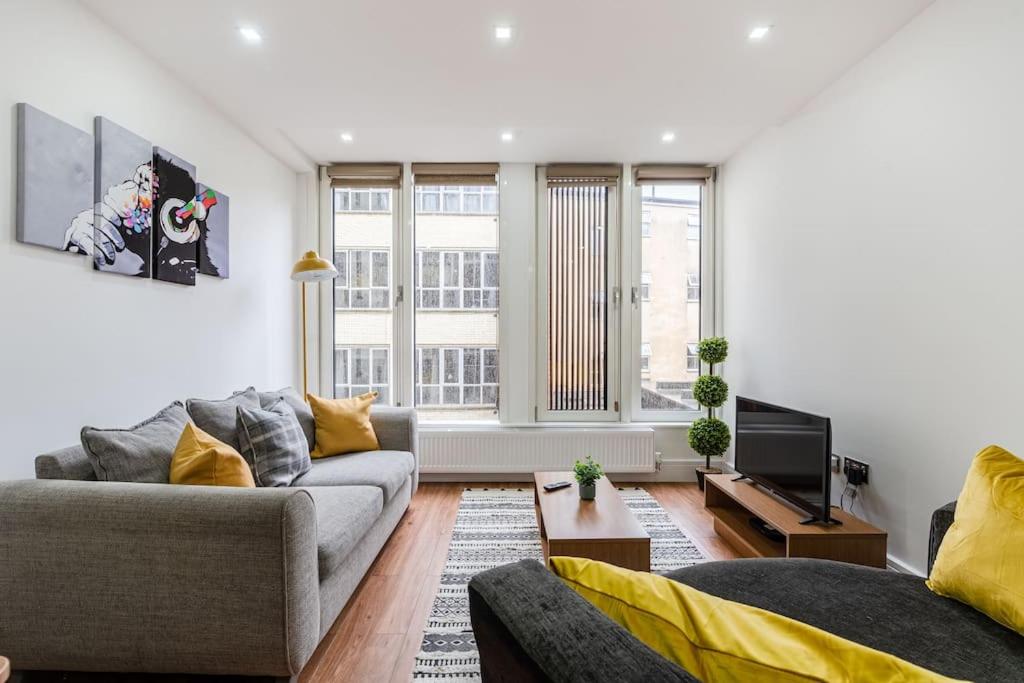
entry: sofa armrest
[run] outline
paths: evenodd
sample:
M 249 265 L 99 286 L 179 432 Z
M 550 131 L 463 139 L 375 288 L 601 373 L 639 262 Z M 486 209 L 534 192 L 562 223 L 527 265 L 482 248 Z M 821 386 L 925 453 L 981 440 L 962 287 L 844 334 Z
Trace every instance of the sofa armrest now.
M 415 409 L 383 406 L 374 406 L 371 410 L 370 419 L 382 450 L 407 451 L 413 454 L 414 462 L 412 494 L 416 492 L 418 485 L 419 466 L 418 453 L 418 434 L 417 415 Z
M 927 573 L 930 574 L 943 538 L 952 524 L 954 519 L 956 504 L 955 501 L 943 506 L 934 511 L 931 520 L 929 537 L 928 558 Z
M 320 631 L 315 508 L 310 494 L 300 489 L 260 489 L 105 482 L 29 480 L 0 482 L 0 648 L 17 669 L 191 673 L 290 676 L 299 672 L 317 646 Z
M 569 683 L 597 681 L 699 683 L 687 672 L 650 649 L 580 596 L 535 560 L 524 560 L 477 574 L 469 583 L 470 612 L 479 654 L 483 683 L 497 681 L 554 681 Z

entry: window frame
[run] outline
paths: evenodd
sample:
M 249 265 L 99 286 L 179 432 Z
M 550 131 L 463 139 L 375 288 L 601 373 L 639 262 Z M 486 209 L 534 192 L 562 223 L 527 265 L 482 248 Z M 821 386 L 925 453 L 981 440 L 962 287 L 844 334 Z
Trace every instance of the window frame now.
M 391 295 L 393 280 L 393 260 L 391 252 L 387 248 L 379 247 L 335 248 L 333 261 L 337 267 L 337 256 L 342 253 L 346 254 L 345 277 L 345 284 L 338 284 L 339 277 L 334 280 L 333 294 L 335 310 L 360 311 L 388 311 L 393 309 L 393 299 Z M 363 287 L 357 287 L 353 285 L 353 263 L 356 252 L 364 252 L 368 254 L 369 262 L 369 286 Z M 373 285 L 373 274 L 374 260 L 378 255 L 382 255 L 386 258 L 387 272 L 387 285 Z M 357 290 L 367 292 L 369 305 L 364 307 L 356 307 L 352 305 L 353 293 Z M 373 306 L 374 292 L 385 292 L 386 306 Z M 348 293 L 348 301 L 347 305 L 339 307 L 337 303 L 339 289 Z
M 438 351 L 438 383 L 427 384 L 422 382 L 420 377 L 414 377 L 417 392 L 416 405 L 420 407 L 456 410 L 461 408 L 474 409 L 491 409 L 497 412 L 500 395 L 500 370 L 496 382 L 485 382 L 485 352 L 499 350 L 497 346 L 483 345 L 456 346 L 429 344 L 415 347 L 414 375 L 422 374 L 422 357 L 424 351 L 433 350 Z M 466 383 L 466 351 L 478 351 L 479 382 Z M 452 382 L 445 381 L 445 371 L 448 364 L 446 358 L 446 352 L 456 352 L 457 356 L 456 366 L 458 371 L 456 381 Z M 440 403 L 423 403 L 422 398 L 422 388 L 437 388 Z M 465 403 L 467 387 L 480 389 L 481 403 Z M 458 387 L 459 403 L 446 403 L 444 389 Z M 495 403 L 483 403 L 484 389 L 491 387 L 495 389 Z
M 610 225 L 606 226 L 607 298 L 606 324 L 607 328 L 607 355 L 606 381 L 608 389 L 606 410 L 578 411 L 551 410 L 547 408 L 548 370 L 547 364 L 549 335 L 547 320 L 549 316 L 548 283 L 549 234 L 548 213 L 549 206 L 547 168 L 538 164 L 536 172 L 536 246 L 537 256 L 535 272 L 536 287 L 536 331 L 534 421 L 538 423 L 605 423 L 622 421 L 621 353 L 622 303 L 621 287 L 620 244 L 623 222 L 621 213 L 622 189 L 626 177 L 624 172 L 617 183 L 608 187 L 607 210 Z
M 628 325 L 623 327 L 623 340 L 631 340 L 623 345 L 623 394 L 628 397 L 628 420 L 633 423 L 667 423 L 687 425 L 705 414 L 700 410 L 658 410 L 642 408 L 642 382 L 648 373 L 641 369 L 642 303 L 640 296 L 643 276 L 642 241 L 641 229 L 643 206 L 643 184 L 632 183 L 630 189 L 630 205 L 624 209 L 625 220 L 629 221 L 631 229 L 623 237 L 624 249 L 629 256 L 623 261 L 629 265 L 629 272 L 623 278 L 632 289 L 631 308 Z M 702 181 L 680 180 L 678 184 L 702 185 L 700 212 L 700 271 L 698 275 L 700 283 L 699 339 L 712 334 L 716 320 L 714 299 L 715 253 L 714 231 L 704 227 L 713 225 L 715 190 L 715 180 L 713 176 Z M 688 298 L 688 290 L 679 314 L 686 315 L 686 308 L 694 303 Z M 698 377 L 706 371 L 705 366 L 698 361 Z M 691 226 L 687 217 L 687 242 L 692 243 L 690 238 Z M 681 284 L 689 290 L 687 272 Z
M 387 392 L 380 404 L 389 405 L 394 384 L 392 380 L 393 367 L 389 347 L 366 345 L 352 345 L 350 346 L 335 346 L 333 351 L 335 360 L 332 370 L 335 377 L 332 395 L 336 398 L 343 398 L 357 396 L 364 392 L 353 394 L 353 387 L 366 387 L 368 391 L 379 391 L 378 387 L 387 387 Z M 367 350 L 369 354 L 369 382 L 365 384 L 358 384 L 353 381 L 353 364 L 352 353 L 356 350 Z M 376 360 L 382 352 L 385 357 L 385 366 L 387 374 L 387 380 L 383 383 L 374 382 L 373 374 Z M 346 369 L 346 382 L 337 382 L 337 358 L 339 353 L 347 354 Z M 338 396 L 338 387 L 347 387 L 349 391 L 348 396 Z

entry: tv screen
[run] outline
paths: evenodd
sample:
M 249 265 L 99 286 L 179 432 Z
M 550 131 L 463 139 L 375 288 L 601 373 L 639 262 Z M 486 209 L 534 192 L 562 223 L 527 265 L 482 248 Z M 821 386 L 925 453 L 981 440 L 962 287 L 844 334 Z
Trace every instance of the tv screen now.
M 736 423 L 735 468 L 739 473 L 764 486 L 824 522 L 829 521 L 830 489 L 831 428 L 829 419 L 737 396 L 736 403 Z

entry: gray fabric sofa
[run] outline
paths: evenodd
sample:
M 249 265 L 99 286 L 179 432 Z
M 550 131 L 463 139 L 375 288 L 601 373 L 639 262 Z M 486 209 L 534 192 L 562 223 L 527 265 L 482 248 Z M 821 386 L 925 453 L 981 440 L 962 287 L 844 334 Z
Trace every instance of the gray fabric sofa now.
M 896 656 L 951 678 L 981 682 L 1022 680 L 1024 669 L 1024 638 L 963 603 L 932 594 L 921 577 L 830 561 L 803 559 L 752 559 L 711 562 L 668 573 L 667 577 L 719 597 L 767 609 Z M 536 561 L 522 561 L 477 574 L 469 583 L 470 611 L 485 683 L 498 681 L 579 683 L 609 680 L 640 683 L 696 681 L 691 675 L 645 646 L 570 589 Z M 952 503 L 936 511 L 932 519 L 929 566 L 954 516 Z
M 375 407 L 370 417 L 383 450 L 314 460 L 312 468 L 290 487 L 251 489 L 96 481 L 92 466 L 80 445 L 36 457 L 37 480 L 0 482 L 0 649 L 17 670 L 31 670 L 227 674 L 289 678 L 300 673 L 402 517 L 418 484 L 416 416 L 412 409 Z

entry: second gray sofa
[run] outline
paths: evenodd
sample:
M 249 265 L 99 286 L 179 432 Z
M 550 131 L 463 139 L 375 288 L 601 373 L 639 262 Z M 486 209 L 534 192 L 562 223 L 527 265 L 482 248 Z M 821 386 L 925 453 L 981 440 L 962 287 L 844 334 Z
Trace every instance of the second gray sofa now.
M 418 484 L 416 416 L 412 409 L 375 407 L 370 416 L 382 450 L 320 459 L 290 487 L 252 489 L 95 481 L 95 473 L 81 445 L 37 457 L 37 480 L 0 482 L 0 649 L 16 668 L 73 671 L 193 673 L 293 677 L 301 671 L 402 517 Z

